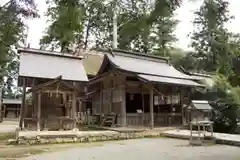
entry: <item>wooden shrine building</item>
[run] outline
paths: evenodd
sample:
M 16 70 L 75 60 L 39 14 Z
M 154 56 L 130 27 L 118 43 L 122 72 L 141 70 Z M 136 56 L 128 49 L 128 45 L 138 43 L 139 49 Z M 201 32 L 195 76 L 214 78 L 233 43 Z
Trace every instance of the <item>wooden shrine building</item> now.
M 21 99 L 7 98 L 3 98 L 2 101 L 2 112 L 4 116 L 4 118 L 18 118 L 20 113 L 21 103 Z
M 85 95 L 85 90 L 88 80 L 85 70 L 82 64 L 82 57 L 56 52 L 39 50 L 35 49 L 25 48 L 17 50 L 20 54 L 20 63 L 18 84 L 23 87 L 23 93 L 20 123 L 20 128 L 29 128 L 39 130 L 50 129 L 48 130 L 71 129 L 75 128 L 76 120 L 76 113 L 79 107 L 81 97 Z M 26 101 L 26 89 L 27 87 L 31 88 L 27 92 L 29 93 L 31 98 Z
M 121 126 L 148 126 L 152 128 L 155 126 L 172 125 L 180 125 L 186 122 L 185 117 L 187 110 L 183 106 L 190 103 L 192 90 L 196 87 L 202 87 L 204 86 L 196 82 L 194 78 L 179 71 L 170 64 L 168 59 L 150 55 L 118 50 L 98 50 L 98 52 L 102 52 L 104 56 L 103 62 L 96 76 L 89 81 L 88 91 L 92 98 L 92 109 L 93 115 L 101 115 L 101 123 L 104 124 L 103 120 L 106 120 L 106 116 L 111 114 L 116 116 L 115 124 Z

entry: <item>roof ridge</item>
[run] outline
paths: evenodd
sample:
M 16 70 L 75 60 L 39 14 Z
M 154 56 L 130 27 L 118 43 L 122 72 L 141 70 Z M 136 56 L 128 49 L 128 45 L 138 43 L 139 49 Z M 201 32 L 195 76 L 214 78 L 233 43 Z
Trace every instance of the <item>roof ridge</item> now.
M 81 56 L 78 56 L 64 52 L 51 51 L 38 49 L 34 48 L 21 48 L 17 49 L 18 51 L 18 53 L 23 52 L 42 55 L 61 57 L 68 58 L 78 59 L 82 59 L 85 57 Z
M 152 55 L 147 54 L 138 52 L 130 51 L 119 49 L 113 49 L 109 48 L 111 49 L 98 48 L 93 49 L 100 52 L 107 52 L 113 55 L 114 56 L 116 54 L 117 56 L 117 53 L 114 53 L 115 52 L 119 52 L 125 55 L 135 56 L 135 58 L 136 58 L 140 57 L 138 58 L 143 59 L 143 57 L 149 58 L 154 61 L 155 59 L 155 61 L 158 60 L 166 61 L 166 63 L 169 63 L 170 58 L 168 57 L 163 57 Z
M 183 73 L 193 76 L 199 76 L 213 78 L 211 77 L 215 75 L 213 73 L 205 72 L 192 72 L 187 70 L 181 66 L 180 69 Z

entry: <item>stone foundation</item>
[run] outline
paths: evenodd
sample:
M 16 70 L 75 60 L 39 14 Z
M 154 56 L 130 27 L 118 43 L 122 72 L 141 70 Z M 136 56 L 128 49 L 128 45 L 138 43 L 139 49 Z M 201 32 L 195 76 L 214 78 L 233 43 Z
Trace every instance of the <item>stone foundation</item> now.
M 119 140 L 123 140 L 141 138 L 154 137 L 158 137 L 162 134 L 159 132 L 153 131 L 133 132 L 126 132 L 122 133 L 114 131 L 60 131 L 43 131 L 39 132 L 29 131 L 24 132 L 22 131 L 20 132 L 19 132 L 15 141 L 8 141 L 12 143 L 14 143 L 20 145 L 27 145 L 44 144 L 48 144 L 69 143 L 82 143 L 91 142 L 102 141 Z

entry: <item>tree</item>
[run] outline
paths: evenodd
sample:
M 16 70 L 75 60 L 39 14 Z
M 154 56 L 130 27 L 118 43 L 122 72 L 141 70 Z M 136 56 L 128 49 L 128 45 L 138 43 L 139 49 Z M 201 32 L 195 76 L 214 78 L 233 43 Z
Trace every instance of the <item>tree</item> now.
M 8 76 L 8 80 L 16 78 L 18 71 L 18 56 L 16 52 L 15 47 L 17 47 L 22 44 L 26 35 L 25 34 L 26 25 L 24 24 L 24 20 L 27 18 L 35 18 L 38 16 L 37 13 L 36 4 L 35 6 L 34 0 L 11 0 L 0 6 L 0 68 L 2 74 L 1 75 L 1 83 L 3 83 L 3 77 Z
M 84 25 L 83 20 L 84 8 L 80 1 L 78 0 L 49 0 L 48 3 L 49 7 L 46 15 L 50 18 L 51 23 L 49 27 L 47 28 L 46 35 L 42 37 L 40 43 L 43 47 L 45 45 L 47 46 L 52 45 L 53 48 L 58 48 L 59 46 L 61 51 L 68 51 L 73 44 L 79 43 L 83 36 Z
M 228 2 L 224 0 L 204 0 L 203 4 L 197 12 L 195 12 L 195 17 L 194 24 L 196 28 L 192 35 L 192 47 L 195 49 L 197 58 L 199 59 L 198 67 L 207 71 L 213 72 L 216 71 L 225 75 L 228 76 L 232 73 L 232 69 L 231 60 L 234 54 L 234 50 L 232 50 L 230 43 L 232 36 L 231 32 L 228 32 L 224 25 L 232 18 L 229 14 L 228 6 Z
M 84 2 L 85 14 L 84 12 L 85 30 L 84 45 L 86 49 L 87 47 L 90 36 L 94 36 L 96 40 L 95 42 L 97 47 L 111 47 L 112 35 L 112 16 L 113 18 L 112 9 L 112 3 L 108 2 L 105 0 L 87 0 Z
M 199 91 L 192 95 L 194 99 L 207 100 L 213 108 L 212 116 L 212 120 L 214 123 L 214 132 L 229 133 L 233 133 L 235 130 L 237 126 L 237 119 L 240 118 L 239 110 L 240 102 L 240 89 L 238 88 L 232 87 L 227 78 L 223 75 L 218 74 L 214 76 L 214 86 L 207 88 L 204 90 Z
M 134 1 L 125 1 L 124 5 L 122 5 L 122 12 L 119 13 L 119 25 L 122 27 L 119 27 L 119 48 L 124 49 L 137 51 L 144 52 L 148 52 L 162 55 L 167 56 L 167 53 L 170 48 L 172 42 L 173 42 L 177 39 L 173 33 L 177 23 L 177 20 L 174 19 L 174 11 L 181 5 L 181 0 L 167 1 L 169 0 L 158 0 L 149 2 L 145 0 L 138 1 Z
M 215 80 L 215 84 L 213 88 L 212 88 L 206 93 L 204 98 L 210 101 L 213 108 L 214 109 L 213 114 L 214 128 L 215 132 L 233 133 L 235 130 L 237 126 L 237 119 L 239 116 L 237 111 L 238 111 L 240 104 L 240 98 L 239 89 L 237 88 L 233 88 L 230 83 L 229 83 L 227 78 L 222 75 L 218 75 Z
M 155 2 L 155 6 L 149 18 L 152 23 L 153 33 L 152 37 L 151 35 L 152 42 L 156 44 L 154 45 L 153 46 L 154 50 L 152 51 L 156 54 L 159 54 L 165 56 L 169 56 L 169 52 L 171 49 L 171 44 L 177 40 L 176 36 L 174 33 L 177 23 L 178 25 L 178 19 L 177 21 L 174 17 L 174 11 L 178 8 L 180 7 L 182 1 L 180 0 L 175 0 L 171 1 L 165 0 L 156 0 Z
M 93 43 L 89 42 L 93 36 L 96 40 L 96 45 L 100 47 L 105 46 L 111 47 L 109 45 L 112 27 L 111 12 L 111 4 L 106 1 L 108 0 L 72 0 L 68 1 L 64 0 L 52 0 L 48 2 L 49 6 L 47 13 L 47 15 L 50 19 L 52 23 L 50 25 L 47 29 L 45 36 L 42 37 L 40 44 L 44 47 L 52 46 L 52 49 L 55 49 L 59 47 L 61 51 L 71 50 L 68 48 L 73 47 L 74 48 L 80 47 L 84 49 Z

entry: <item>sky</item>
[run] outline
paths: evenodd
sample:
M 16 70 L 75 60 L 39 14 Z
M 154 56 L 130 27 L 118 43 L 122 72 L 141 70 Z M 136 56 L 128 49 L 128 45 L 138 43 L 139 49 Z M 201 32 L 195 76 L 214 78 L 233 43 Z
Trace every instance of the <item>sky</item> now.
M 194 18 L 193 12 L 197 9 L 198 9 L 200 5 L 202 0 L 198 0 L 198 2 L 188 2 L 194 0 L 183 0 L 183 4 L 181 8 L 177 10 L 176 15 L 176 17 L 180 22 L 175 30 L 178 40 L 175 45 L 178 47 L 183 48 L 181 49 L 189 50 L 190 39 L 188 36 L 193 30 L 194 26 L 193 28 L 192 22 Z M 26 22 L 29 28 L 29 35 L 27 41 L 33 49 L 34 48 L 39 48 L 39 41 L 43 34 L 47 26 L 47 17 L 43 16 L 47 9 L 47 6 L 45 0 L 36 0 L 36 1 L 40 16 L 40 19 L 27 20 Z M 240 13 L 239 8 L 240 4 L 240 0 L 229 0 L 230 5 L 229 6 L 230 14 L 234 16 L 235 18 L 228 24 L 226 26 L 229 30 L 236 33 L 240 33 Z M 2 2 L 7 0 L 1 0 Z

